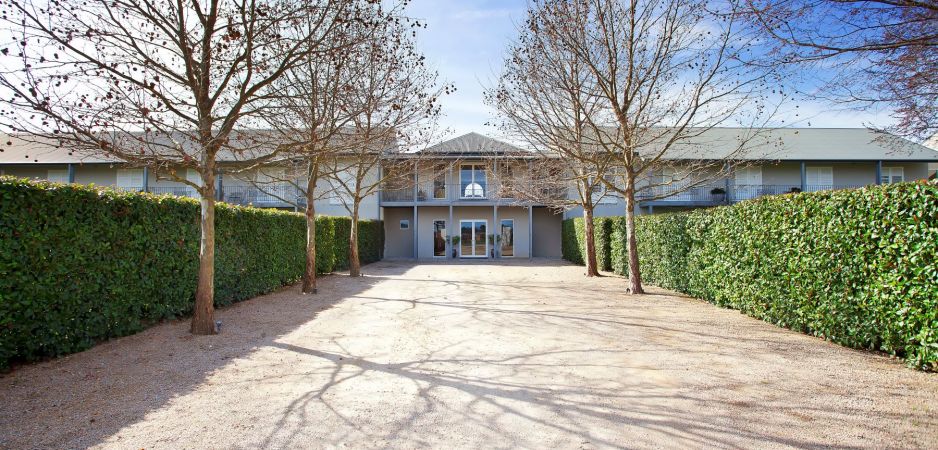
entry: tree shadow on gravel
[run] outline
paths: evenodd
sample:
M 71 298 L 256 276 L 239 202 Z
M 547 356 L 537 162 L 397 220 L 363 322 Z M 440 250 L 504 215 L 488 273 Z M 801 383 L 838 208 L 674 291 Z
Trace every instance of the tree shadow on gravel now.
M 174 398 L 186 395 L 203 383 L 209 375 L 223 368 L 231 361 L 273 344 L 280 337 L 315 319 L 320 314 L 346 299 L 368 289 L 382 280 L 369 274 L 398 277 L 410 267 L 380 262 L 363 267 L 364 277 L 350 278 L 345 274 L 333 274 L 319 279 L 319 294 L 302 295 L 299 284 L 216 310 L 216 319 L 223 322 L 221 334 L 211 336 L 194 336 L 189 333 L 189 320 L 185 319 L 159 324 L 137 334 L 107 341 L 85 351 L 44 362 L 22 365 L 0 378 L 0 448 L 77 448 L 95 445 L 127 426 L 143 419 L 148 412 L 158 409 Z

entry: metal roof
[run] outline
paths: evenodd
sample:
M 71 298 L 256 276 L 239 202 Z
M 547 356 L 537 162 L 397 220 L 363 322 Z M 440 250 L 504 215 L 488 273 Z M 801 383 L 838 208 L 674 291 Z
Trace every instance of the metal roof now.
M 666 159 L 723 159 L 735 152 L 734 158 L 744 160 L 846 161 L 901 161 L 938 162 L 938 151 L 893 135 L 862 128 L 788 128 L 753 130 L 741 128 L 712 128 L 668 151 Z M 746 141 L 745 147 L 739 152 L 740 143 Z
M 741 128 L 714 128 L 702 132 L 697 136 L 673 147 L 665 155 L 665 159 L 723 159 L 732 154 L 735 159 L 754 160 L 838 161 L 900 161 L 938 163 L 938 151 L 892 135 L 861 128 L 791 128 L 752 130 Z M 37 141 L 33 138 L 28 141 L 9 134 L 0 134 L 0 164 L 119 163 L 119 159 L 103 155 L 89 155 L 72 151 L 52 141 Z M 537 153 L 473 132 L 431 146 L 418 153 L 442 158 L 497 157 L 533 157 Z M 219 162 L 233 162 L 245 156 L 223 151 L 218 155 Z M 738 152 L 740 142 L 748 139 L 745 149 Z
M 444 155 L 452 157 L 491 156 L 516 155 L 520 156 L 524 155 L 531 156 L 536 155 L 535 153 L 475 132 L 471 132 L 464 135 L 460 136 L 438 143 L 420 151 L 419 154 L 425 154 Z

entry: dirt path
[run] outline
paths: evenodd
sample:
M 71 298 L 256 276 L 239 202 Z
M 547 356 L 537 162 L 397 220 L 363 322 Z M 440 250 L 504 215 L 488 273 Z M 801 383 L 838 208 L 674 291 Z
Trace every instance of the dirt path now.
M 148 448 L 519 448 L 696 447 L 938 447 L 938 375 L 912 371 L 890 358 L 844 348 L 786 330 L 699 301 L 661 293 L 633 298 L 621 294 L 622 280 L 610 277 L 587 281 L 580 268 L 542 259 L 498 265 L 469 264 L 423 265 L 388 262 L 367 266 L 365 278 L 327 277 L 318 296 L 304 297 L 294 288 L 236 305 L 218 313 L 224 324 L 221 336 L 190 337 L 185 322 L 167 324 L 56 361 L 22 367 L 0 379 L 0 448 L 69 447 Z

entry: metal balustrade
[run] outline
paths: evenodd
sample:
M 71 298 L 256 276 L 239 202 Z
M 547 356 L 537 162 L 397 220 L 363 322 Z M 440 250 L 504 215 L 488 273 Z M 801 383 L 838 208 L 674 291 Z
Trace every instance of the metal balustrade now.
M 687 188 L 680 186 L 658 186 L 640 191 L 636 196 L 639 201 L 653 201 L 662 203 L 715 204 L 733 203 L 769 195 L 777 195 L 801 192 L 801 184 L 781 184 L 775 185 L 761 184 L 759 185 L 730 185 L 728 191 L 726 185 L 712 185 Z M 805 191 L 812 192 L 816 191 L 860 188 L 864 185 L 805 185 Z
M 440 203 L 457 202 L 513 201 L 516 197 L 510 185 L 495 184 L 490 182 L 484 183 L 446 183 L 426 182 L 417 184 L 416 189 L 412 186 L 397 188 L 385 188 L 380 191 L 380 199 L 382 203 L 405 202 L 412 202 L 425 203 L 442 202 Z M 550 189 L 544 194 L 560 197 L 567 194 L 565 189 Z
M 168 187 L 151 187 L 147 190 L 151 193 L 159 195 L 167 195 L 165 194 L 181 197 L 185 197 L 198 198 L 199 196 L 198 192 L 193 188 L 188 186 L 172 186 Z
M 762 184 L 758 185 L 730 185 L 728 191 L 725 185 L 712 185 L 687 188 L 680 186 L 659 186 L 638 191 L 636 198 L 639 202 L 653 202 L 661 204 L 712 205 L 727 204 L 769 195 L 777 195 L 800 192 L 801 184 Z M 378 192 L 381 203 L 412 203 L 416 197 L 416 203 L 431 203 L 513 201 L 513 196 L 509 188 L 501 189 L 489 183 L 461 184 L 427 182 L 418 184 L 417 187 L 387 188 Z M 248 186 L 225 186 L 220 196 L 222 201 L 234 204 L 264 207 L 287 207 L 305 205 L 305 198 L 300 190 L 291 185 L 270 185 L 262 187 Z M 198 198 L 199 194 L 194 188 L 188 186 L 148 187 L 149 193 Z M 860 188 L 865 185 L 806 185 L 805 190 L 809 192 L 817 191 Z M 566 189 L 551 189 L 553 196 L 561 197 L 568 194 Z M 143 187 L 125 187 L 117 188 L 132 192 L 143 191 Z
M 225 187 L 223 190 L 222 200 L 228 203 L 244 205 L 264 206 L 273 207 L 290 207 L 298 204 L 301 205 L 305 203 L 305 199 L 301 191 L 292 185 L 267 185 L 262 187 L 248 186 L 243 186 Z

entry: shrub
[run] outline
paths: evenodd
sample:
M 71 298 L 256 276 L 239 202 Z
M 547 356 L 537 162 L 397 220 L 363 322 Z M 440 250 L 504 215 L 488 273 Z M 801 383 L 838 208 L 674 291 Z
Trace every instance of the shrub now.
M 585 227 L 583 218 L 565 219 L 562 224 L 562 254 L 564 259 L 579 264 L 585 264 L 586 252 Z M 611 246 L 613 225 L 615 218 L 603 217 L 594 217 L 594 242 L 596 253 L 598 269 L 607 271 L 612 270 Z
M 638 216 L 636 223 L 642 276 L 646 282 L 681 291 L 714 303 L 739 310 L 754 317 L 855 348 L 874 349 L 905 357 L 910 366 L 933 370 L 938 369 L 938 187 L 922 183 L 907 183 L 850 190 L 803 193 L 765 197 L 730 206 L 673 214 Z M 619 274 L 627 272 L 623 219 L 616 219 L 612 226 L 612 268 Z
M 581 250 L 581 246 L 580 242 L 583 236 L 582 219 L 567 219 L 562 222 L 562 233 L 561 237 L 562 255 L 564 259 L 580 265 L 585 264 Z
M 359 220 L 358 238 L 359 258 L 362 265 L 378 261 L 383 257 L 384 237 L 383 221 L 369 220 Z M 349 268 L 349 258 L 348 245 L 351 228 L 351 217 L 332 217 L 334 232 L 334 251 L 335 255 L 334 270 L 345 270 Z
M 193 199 L 123 192 L 76 185 L 63 185 L 0 177 L 0 369 L 13 360 L 32 360 L 84 350 L 101 340 L 135 333 L 155 322 L 191 313 L 197 276 L 199 239 L 199 203 Z M 239 207 L 219 203 L 216 212 L 215 304 L 220 306 L 250 298 L 299 280 L 305 264 L 305 219 L 297 213 Z M 345 246 L 334 247 L 334 223 L 341 218 L 321 217 L 317 219 L 317 259 L 322 273 L 332 271 L 337 254 L 345 253 Z M 370 256 L 384 246 L 380 236 L 372 231 L 360 241 Z M 369 222 L 369 230 L 380 226 Z

